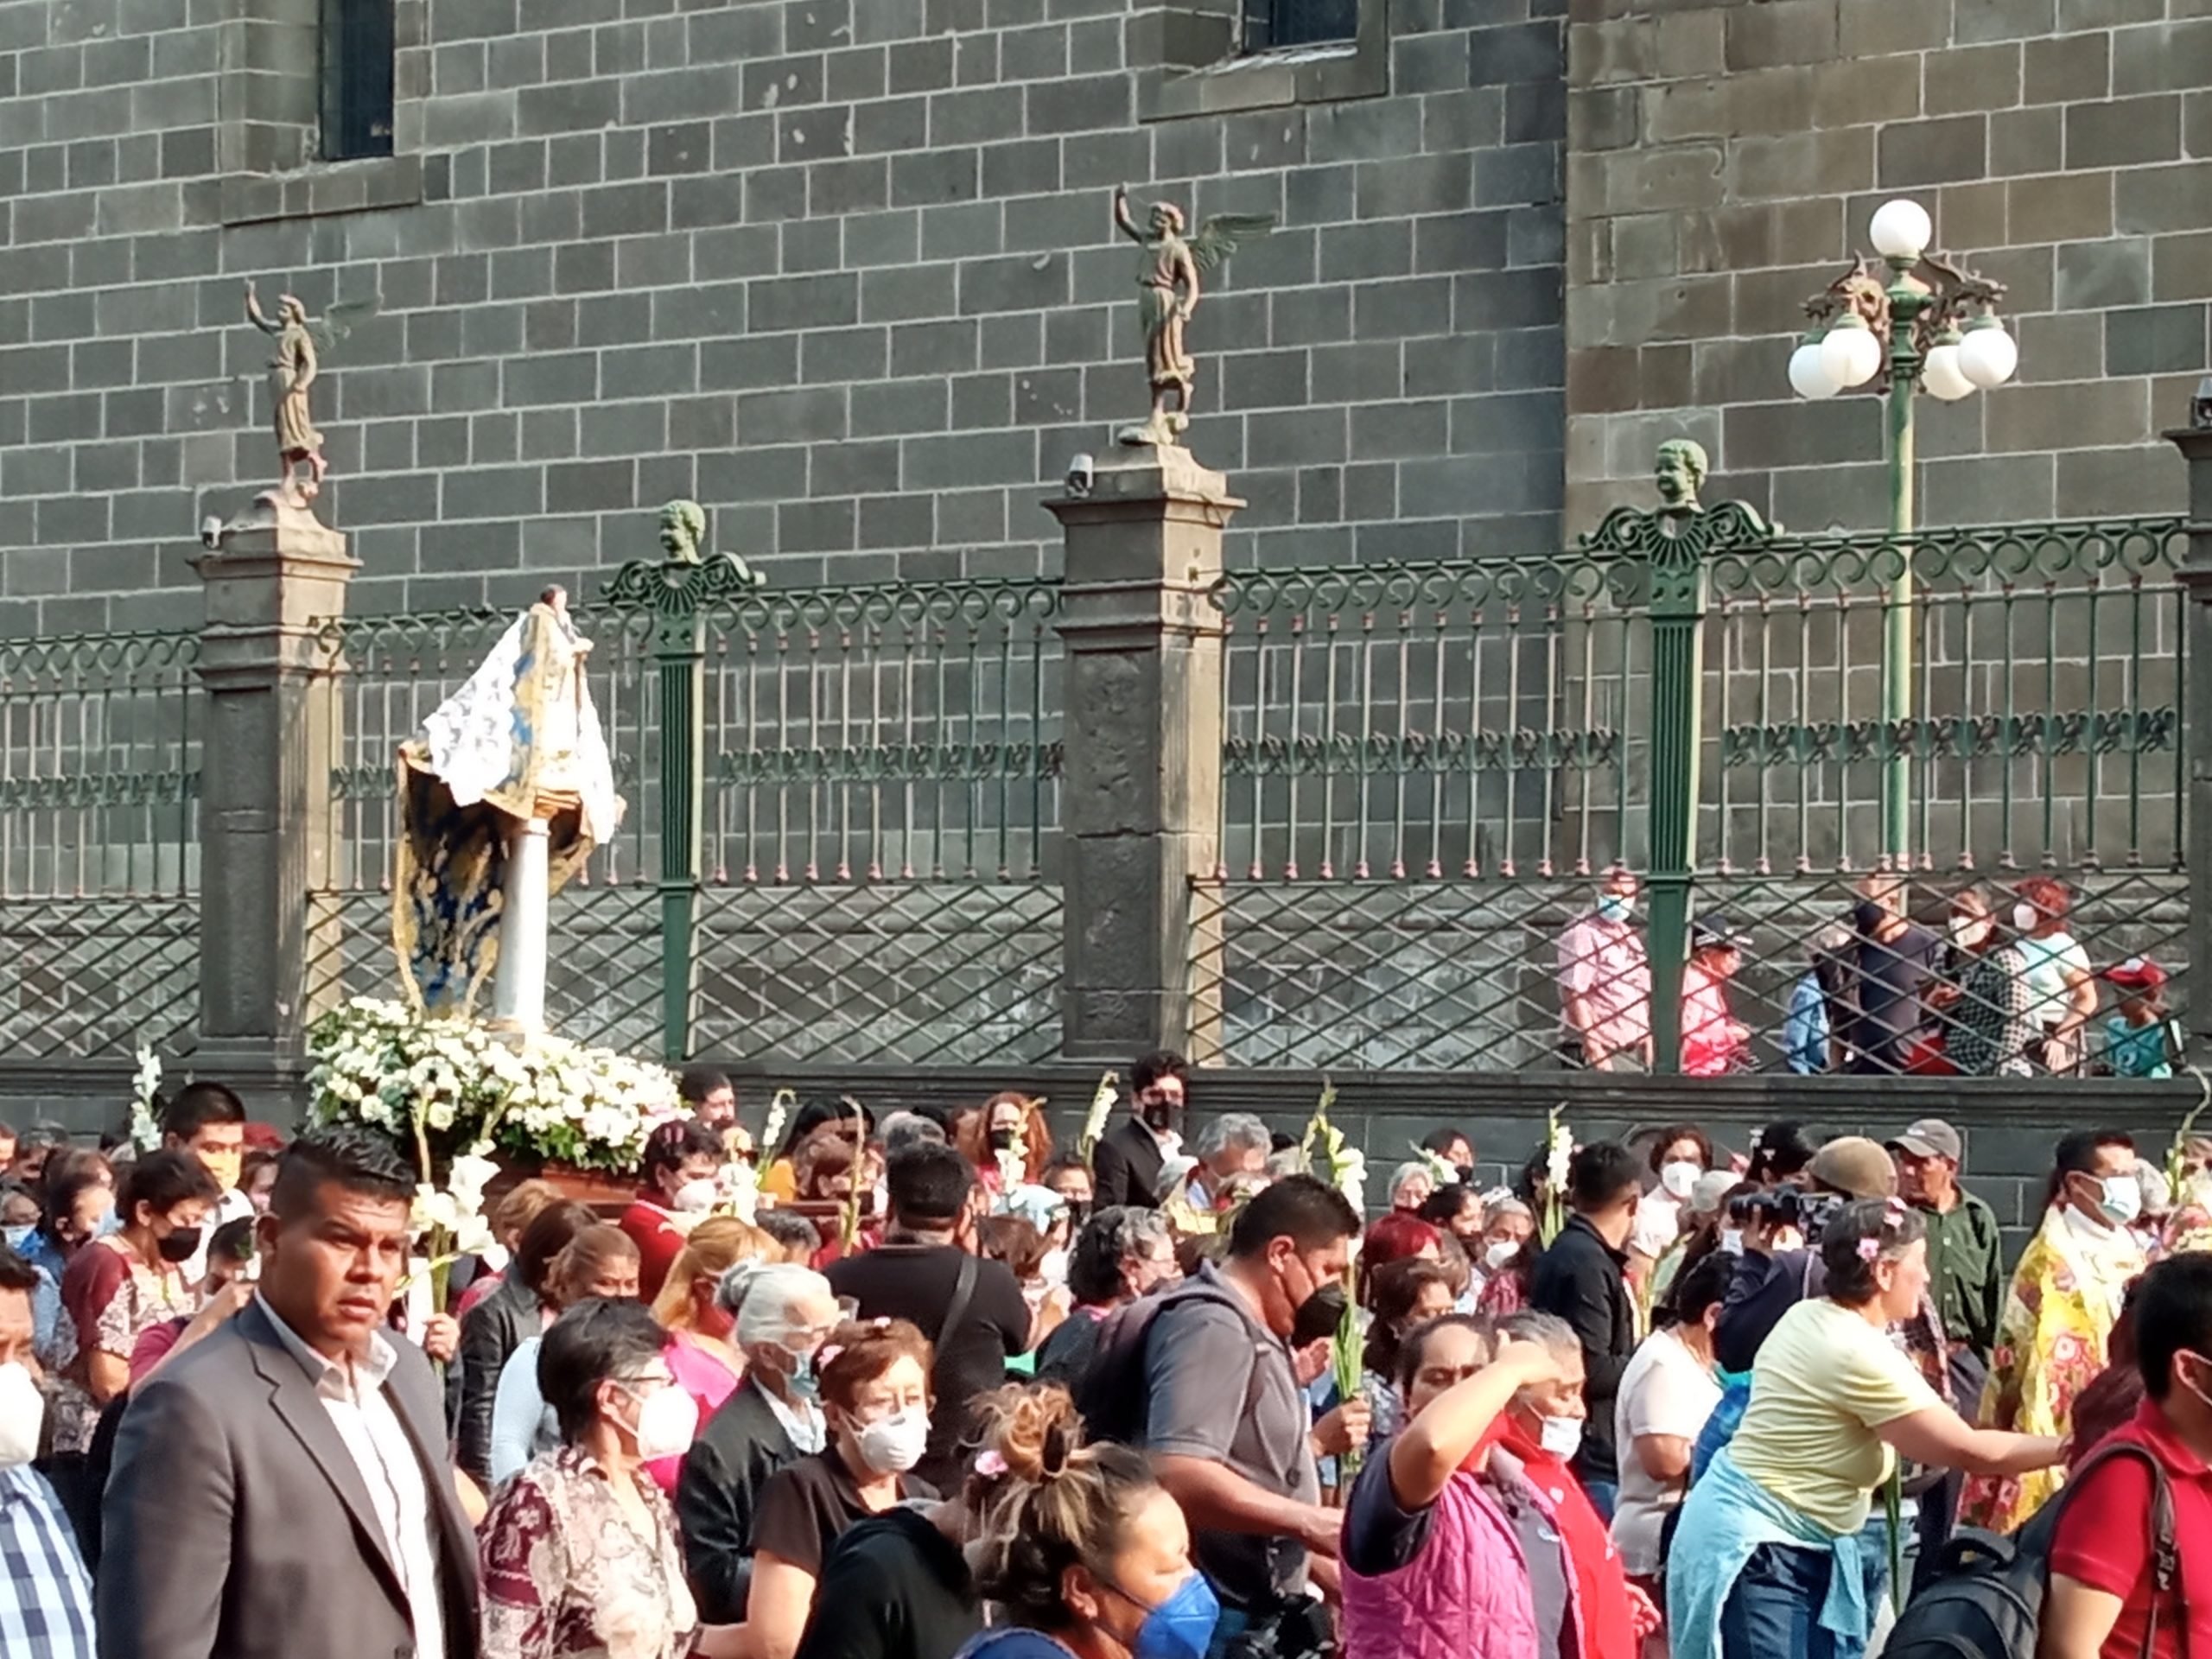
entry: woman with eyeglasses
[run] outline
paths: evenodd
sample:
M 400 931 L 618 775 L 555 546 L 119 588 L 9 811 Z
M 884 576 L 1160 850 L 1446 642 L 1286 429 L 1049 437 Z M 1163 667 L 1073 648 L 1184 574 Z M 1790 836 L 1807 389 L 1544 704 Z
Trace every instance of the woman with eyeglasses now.
M 678 1659 L 692 1651 L 698 1613 L 685 1585 L 673 1514 L 644 1466 L 656 1458 L 681 1455 L 690 1442 L 696 1409 L 677 1385 L 663 1357 L 669 1334 L 641 1304 L 629 1300 L 590 1299 L 568 1307 L 545 1335 L 537 1357 L 541 1392 L 559 1421 L 559 1447 L 532 1459 L 495 1499 L 480 1532 L 481 1659 L 583 1659 L 618 1654 L 627 1659 Z
M 822 1275 L 798 1264 L 740 1264 L 722 1277 L 716 1294 L 719 1306 L 734 1317 L 733 1336 L 747 1365 L 745 1379 L 702 1427 L 682 1465 L 674 1495 L 690 1583 L 706 1624 L 737 1625 L 745 1617 L 753 1566 L 755 1522 L 762 1489 L 778 1471 L 824 1446 L 827 1433 L 816 1377 L 816 1358 L 840 1319 L 836 1299 Z

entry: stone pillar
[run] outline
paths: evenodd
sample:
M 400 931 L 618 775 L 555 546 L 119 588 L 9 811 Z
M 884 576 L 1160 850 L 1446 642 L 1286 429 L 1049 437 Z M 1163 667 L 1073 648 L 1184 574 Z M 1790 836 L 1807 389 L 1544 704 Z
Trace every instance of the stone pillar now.
M 338 738 L 333 683 L 338 657 L 320 640 L 323 624 L 345 613 L 347 587 L 357 568 L 343 537 L 302 510 L 266 497 L 210 537 L 211 550 L 195 562 L 206 588 L 200 671 L 208 702 L 200 770 L 200 1038 L 194 1070 L 238 1089 L 256 1111 L 296 1116 L 302 1082 L 309 890 L 327 880 L 330 851 L 330 773 Z
M 2164 435 L 2179 448 L 2187 463 L 2189 503 L 2188 549 L 2178 578 L 2186 595 L 2182 651 L 2186 702 L 2182 712 L 2187 790 L 2184 854 L 2189 880 L 2186 967 L 2191 976 L 2185 1014 L 2192 1058 L 2201 1060 L 2212 1045 L 2212 426 L 2169 430 Z
M 1221 571 L 1221 532 L 1242 502 L 1182 448 L 1123 448 L 1101 458 L 1089 490 L 1046 503 L 1065 530 L 1065 556 L 1058 628 L 1066 652 L 1061 804 L 1064 952 L 1062 1053 L 1067 1059 L 1120 1064 L 1155 1047 L 1204 1057 L 1219 1053 L 1220 929 L 1217 919 L 1194 928 L 1192 881 L 1213 877 L 1219 864 L 1224 620 L 1209 594 Z

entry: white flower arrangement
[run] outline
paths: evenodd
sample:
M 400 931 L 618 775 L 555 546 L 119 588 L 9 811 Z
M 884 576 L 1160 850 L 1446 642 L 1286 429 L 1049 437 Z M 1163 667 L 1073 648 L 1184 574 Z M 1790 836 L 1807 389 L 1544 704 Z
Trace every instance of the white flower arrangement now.
M 1336 1187 L 1359 1217 L 1364 1217 L 1365 1157 L 1360 1148 L 1349 1144 L 1328 1116 L 1337 1093 L 1326 1080 L 1300 1147 L 1310 1173 Z M 1345 1308 L 1332 1344 L 1332 1365 L 1340 1402 L 1358 1399 L 1363 1365 L 1357 1316 L 1358 1235 L 1348 1241 L 1348 1257 L 1344 1277 Z M 1342 1460 L 1347 1476 L 1357 1470 L 1360 1459 L 1355 1452 Z
M 154 1151 L 161 1146 L 161 1131 L 154 1112 L 154 1103 L 163 1071 L 155 1051 L 149 1046 L 141 1046 L 137 1050 L 130 1131 L 131 1144 L 141 1153 Z
M 349 1122 L 385 1135 L 413 1156 L 419 1177 L 410 1222 L 423 1241 L 435 1310 L 445 1311 L 448 1269 L 458 1255 L 481 1250 L 493 1243 L 483 1211 L 484 1192 L 500 1170 L 493 1155 L 500 1147 L 584 1168 L 626 1173 L 635 1166 L 652 1128 L 682 1112 L 673 1074 L 613 1052 L 542 1038 L 520 1053 L 465 1018 L 425 1019 L 400 1003 L 360 997 L 317 1019 L 308 1030 L 310 1119 L 316 1123 Z
M 388 1135 L 412 1153 L 426 1141 L 433 1164 L 461 1154 L 485 1166 L 470 1171 L 479 1198 L 493 1169 L 489 1155 L 496 1149 L 531 1154 L 582 1169 L 626 1174 L 634 1168 L 652 1128 L 683 1113 L 675 1077 L 667 1069 L 611 1052 L 543 1037 L 518 1053 L 483 1027 L 464 1019 L 424 1019 L 397 1002 L 361 997 L 319 1018 L 308 1032 L 310 1116 L 315 1122 L 352 1122 Z
M 1094 1094 L 1077 1145 L 1078 1154 L 1087 1164 L 1105 1132 L 1109 1117 L 1119 1095 L 1119 1074 L 1110 1070 L 1103 1074 Z
M 1026 1135 L 1027 1109 L 1026 1104 L 1023 1118 L 1015 1124 L 1008 1145 L 994 1154 L 1002 1193 L 1010 1193 L 1026 1183 L 1027 1150 Z M 1041 1100 L 1029 1104 L 1042 1105 Z
M 1540 1227 L 1540 1242 L 1547 1247 L 1557 1236 L 1565 1224 L 1565 1196 L 1574 1143 L 1571 1129 L 1560 1117 L 1557 1105 L 1548 1113 L 1545 1191 Z

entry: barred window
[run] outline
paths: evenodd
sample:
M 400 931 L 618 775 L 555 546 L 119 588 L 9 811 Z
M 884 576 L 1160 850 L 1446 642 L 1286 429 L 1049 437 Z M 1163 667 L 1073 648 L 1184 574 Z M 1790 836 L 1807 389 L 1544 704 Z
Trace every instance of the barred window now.
M 390 156 L 393 153 L 394 49 L 394 0 L 321 0 L 321 155 L 326 161 Z
M 1358 33 L 1358 0 L 1245 0 L 1243 48 L 1249 52 L 1355 40 Z

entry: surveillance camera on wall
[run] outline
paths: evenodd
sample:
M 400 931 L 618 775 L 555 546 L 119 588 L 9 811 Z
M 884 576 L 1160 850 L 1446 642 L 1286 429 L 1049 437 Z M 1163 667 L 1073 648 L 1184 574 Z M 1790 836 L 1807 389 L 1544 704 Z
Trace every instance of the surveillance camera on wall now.
M 1068 466 L 1065 480 L 1070 495 L 1080 497 L 1090 494 L 1095 480 L 1094 458 L 1090 453 L 1078 453 L 1072 457 Z

